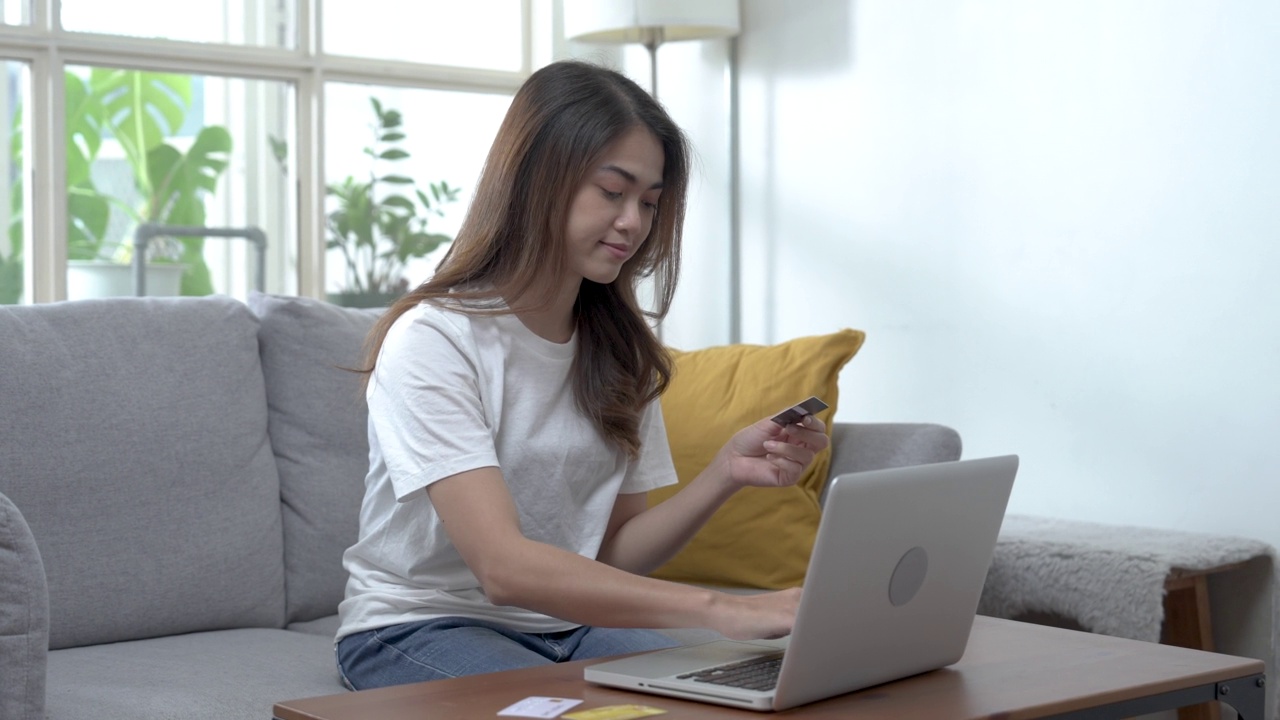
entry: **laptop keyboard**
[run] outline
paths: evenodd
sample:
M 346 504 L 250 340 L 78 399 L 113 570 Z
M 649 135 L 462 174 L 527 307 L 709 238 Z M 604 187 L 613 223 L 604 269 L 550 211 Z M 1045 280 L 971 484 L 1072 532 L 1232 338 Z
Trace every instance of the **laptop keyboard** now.
M 738 688 L 763 691 L 771 690 L 776 686 L 783 655 L 779 653 L 775 655 L 768 655 L 677 676 L 679 678 Z

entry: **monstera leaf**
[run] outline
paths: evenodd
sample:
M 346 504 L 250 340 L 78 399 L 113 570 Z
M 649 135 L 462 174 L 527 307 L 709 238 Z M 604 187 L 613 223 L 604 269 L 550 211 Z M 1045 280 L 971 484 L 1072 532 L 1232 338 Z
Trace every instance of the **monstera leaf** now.
M 148 221 L 169 224 L 202 224 L 204 219 L 204 196 L 215 191 L 218 178 L 227 166 L 232 146 L 232 139 L 228 131 L 220 126 L 209 126 L 202 129 L 185 155 L 169 144 L 162 144 L 148 152 L 147 172 L 152 184 L 152 194 L 148 199 Z
M 110 216 L 110 207 L 107 199 L 96 190 L 89 179 L 85 178 L 79 184 L 68 187 L 68 258 L 74 260 L 89 260 L 98 259 L 102 248 L 102 238 L 105 236 Z
M 83 186 L 90 180 L 90 167 L 101 146 L 102 140 L 101 126 L 103 111 L 99 96 L 91 92 L 85 82 L 74 73 L 66 72 L 65 77 L 67 176 L 68 187 Z
M 205 197 L 215 191 L 218 178 L 228 165 L 228 157 L 232 148 L 232 138 L 225 128 L 218 126 L 204 127 L 190 148 L 185 154 L 168 144 L 161 144 L 148 152 L 147 171 L 152 183 L 152 193 L 148 200 L 148 221 L 168 225 L 201 226 L 205 223 Z M 212 281 L 203 258 L 203 237 L 184 237 L 178 239 L 184 248 L 179 261 L 188 266 L 182 278 L 182 294 L 187 295 L 202 295 L 213 293 Z
M 105 68 L 93 68 L 88 85 L 92 95 L 101 99 L 101 116 L 104 124 L 121 144 L 139 176 L 146 171 L 147 153 L 170 137 L 175 136 L 183 123 L 192 99 L 191 76 Z

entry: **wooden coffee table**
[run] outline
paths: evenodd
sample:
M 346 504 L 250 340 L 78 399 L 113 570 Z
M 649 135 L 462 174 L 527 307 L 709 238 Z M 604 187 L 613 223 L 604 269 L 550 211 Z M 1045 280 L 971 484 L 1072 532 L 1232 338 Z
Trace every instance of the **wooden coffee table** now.
M 1231 705 L 1244 720 L 1263 720 L 1266 694 L 1264 664 L 1259 660 L 978 616 L 964 658 L 950 667 L 793 709 L 784 714 L 813 718 L 857 718 L 861 720 L 959 719 L 1018 720 L 1026 718 L 1122 718 L 1218 700 Z M 583 699 L 574 711 L 609 705 L 637 703 L 668 710 L 662 718 L 762 718 L 760 713 L 596 686 L 582 680 L 584 666 L 596 661 L 582 661 L 277 703 L 273 714 L 280 720 L 364 720 L 495 719 L 498 711 L 526 697 L 534 695 Z

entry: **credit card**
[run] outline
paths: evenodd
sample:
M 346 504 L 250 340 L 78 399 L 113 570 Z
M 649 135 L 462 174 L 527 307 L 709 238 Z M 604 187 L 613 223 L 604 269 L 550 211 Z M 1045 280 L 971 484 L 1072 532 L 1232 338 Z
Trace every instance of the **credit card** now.
M 779 413 L 770 420 L 782 426 L 798 423 L 806 415 L 811 415 L 828 408 L 827 404 L 815 396 L 811 397 Z
M 664 714 L 668 711 L 658 708 L 634 704 L 599 707 L 568 713 L 561 717 L 570 720 L 629 720 L 656 715 Z
M 539 696 L 530 696 L 498 712 L 497 715 L 504 716 L 535 718 L 556 718 L 566 711 L 584 702 L 580 699 L 574 699 Z

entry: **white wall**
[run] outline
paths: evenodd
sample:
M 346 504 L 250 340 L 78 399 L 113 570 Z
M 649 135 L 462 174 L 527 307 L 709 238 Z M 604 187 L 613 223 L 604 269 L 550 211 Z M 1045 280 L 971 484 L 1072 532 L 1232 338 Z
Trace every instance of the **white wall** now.
M 1280 543 L 1280 292 L 1280 4 L 1272 0 L 865 0 L 744 0 L 741 57 L 745 341 L 772 342 L 847 326 L 867 330 L 868 342 L 842 375 L 839 420 L 938 421 L 959 429 L 969 457 L 1016 451 L 1024 461 L 1010 511 L 1247 535 Z

